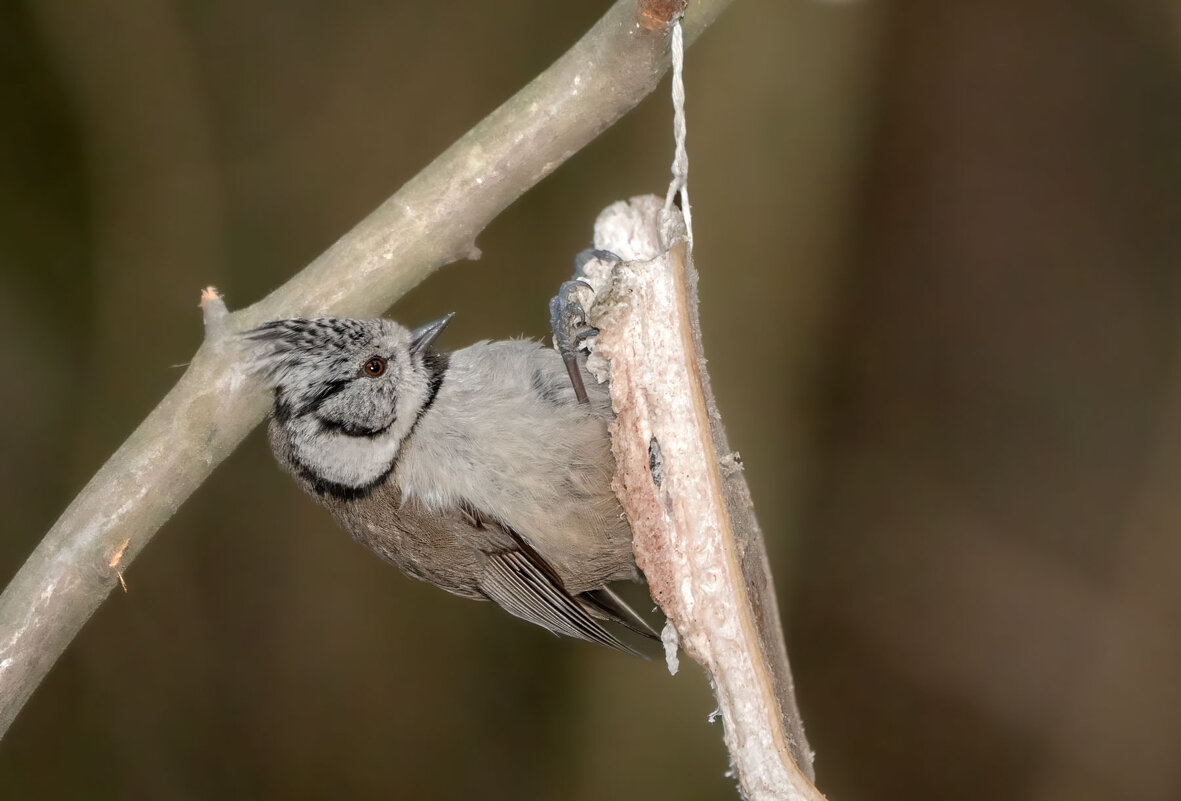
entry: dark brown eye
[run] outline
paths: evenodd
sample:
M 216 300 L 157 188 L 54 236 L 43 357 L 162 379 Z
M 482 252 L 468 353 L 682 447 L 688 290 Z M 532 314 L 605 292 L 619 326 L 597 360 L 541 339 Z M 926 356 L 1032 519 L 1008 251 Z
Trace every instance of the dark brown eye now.
M 373 357 L 364 364 L 362 371 L 366 376 L 373 377 L 381 376 L 385 372 L 386 366 L 386 360 L 378 356 Z

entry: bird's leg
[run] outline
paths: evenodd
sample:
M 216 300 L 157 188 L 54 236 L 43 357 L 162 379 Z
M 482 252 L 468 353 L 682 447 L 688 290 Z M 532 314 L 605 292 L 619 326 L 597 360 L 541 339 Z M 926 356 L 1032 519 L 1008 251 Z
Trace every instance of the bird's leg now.
M 561 354 L 578 402 L 584 404 L 589 402 L 576 354 L 583 347 L 586 340 L 598 334 L 598 330 L 587 322 L 585 309 L 577 296 L 577 289 L 584 288 L 593 291 L 593 287 L 583 279 L 585 265 L 592 260 L 619 261 L 618 257 L 608 251 L 596 250 L 585 250 L 575 258 L 575 278 L 562 284 L 558 293 L 550 302 L 551 328 L 556 346 Z
M 561 354 L 571 381 L 578 402 L 584 404 L 589 402 L 577 360 L 576 352 L 583 344 L 588 337 L 596 335 L 598 331 L 587 323 L 585 310 L 575 294 L 577 289 L 581 287 L 591 288 L 589 284 L 579 278 L 562 284 L 557 295 L 550 301 L 551 326 L 555 344 Z

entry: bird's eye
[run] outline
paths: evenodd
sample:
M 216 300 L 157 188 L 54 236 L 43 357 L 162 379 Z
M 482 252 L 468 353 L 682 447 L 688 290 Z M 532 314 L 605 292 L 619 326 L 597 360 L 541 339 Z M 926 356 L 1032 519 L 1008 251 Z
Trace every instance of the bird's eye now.
M 386 360 L 379 356 L 374 356 L 365 363 L 362 369 L 363 374 L 369 377 L 376 377 L 380 376 L 385 372 L 386 366 Z

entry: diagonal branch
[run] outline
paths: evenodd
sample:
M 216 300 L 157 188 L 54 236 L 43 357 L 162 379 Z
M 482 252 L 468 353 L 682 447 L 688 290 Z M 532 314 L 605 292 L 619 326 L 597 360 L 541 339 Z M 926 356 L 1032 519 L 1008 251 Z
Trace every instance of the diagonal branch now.
M 329 313 L 356 316 L 378 315 L 444 263 L 478 255 L 474 238 L 504 208 L 594 138 L 652 91 L 669 65 L 667 34 L 652 29 L 651 3 L 619 0 L 595 26 L 552 66 L 475 127 L 306 268 L 260 302 L 231 315 L 213 293 L 203 297 L 207 338 L 178 383 L 74 499 L 0 597 L 0 736 L 6 730 L 37 685 L 155 532 L 264 416 L 267 404 L 263 392 L 241 369 L 229 334 L 277 317 Z M 692 42 L 730 0 L 696 0 L 684 20 L 685 38 Z

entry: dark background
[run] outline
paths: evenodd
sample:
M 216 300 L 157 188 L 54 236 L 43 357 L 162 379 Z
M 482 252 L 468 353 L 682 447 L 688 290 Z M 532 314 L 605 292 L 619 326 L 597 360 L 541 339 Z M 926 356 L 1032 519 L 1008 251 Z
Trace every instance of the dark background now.
M 1181 314 L 1181 11 L 1150 0 L 964 0 L 838 3 L 738 0 L 688 54 L 691 184 L 707 353 L 731 440 L 741 451 L 773 556 L 802 709 L 817 756 L 819 786 L 834 799 L 1181 799 Z M 606 3 L 152 0 L 31 0 L 0 5 L 0 414 L 0 581 L 12 575 L 78 489 L 177 379 L 201 337 L 198 289 L 214 283 L 234 308 L 256 300 L 307 263 L 440 151 L 565 50 L 602 12 Z M 277 469 L 257 431 L 168 523 L 53 670 L 0 746 L 2 798 L 175 799 L 244 798 L 735 799 L 705 677 L 551 637 L 502 613 L 405 579 L 354 544 Z M 445 344 L 545 332 L 545 303 L 589 239 L 594 215 L 611 201 L 665 188 L 672 143 L 667 86 L 497 219 L 479 238 L 484 258 L 442 269 L 391 312 L 411 326 L 456 310 Z

